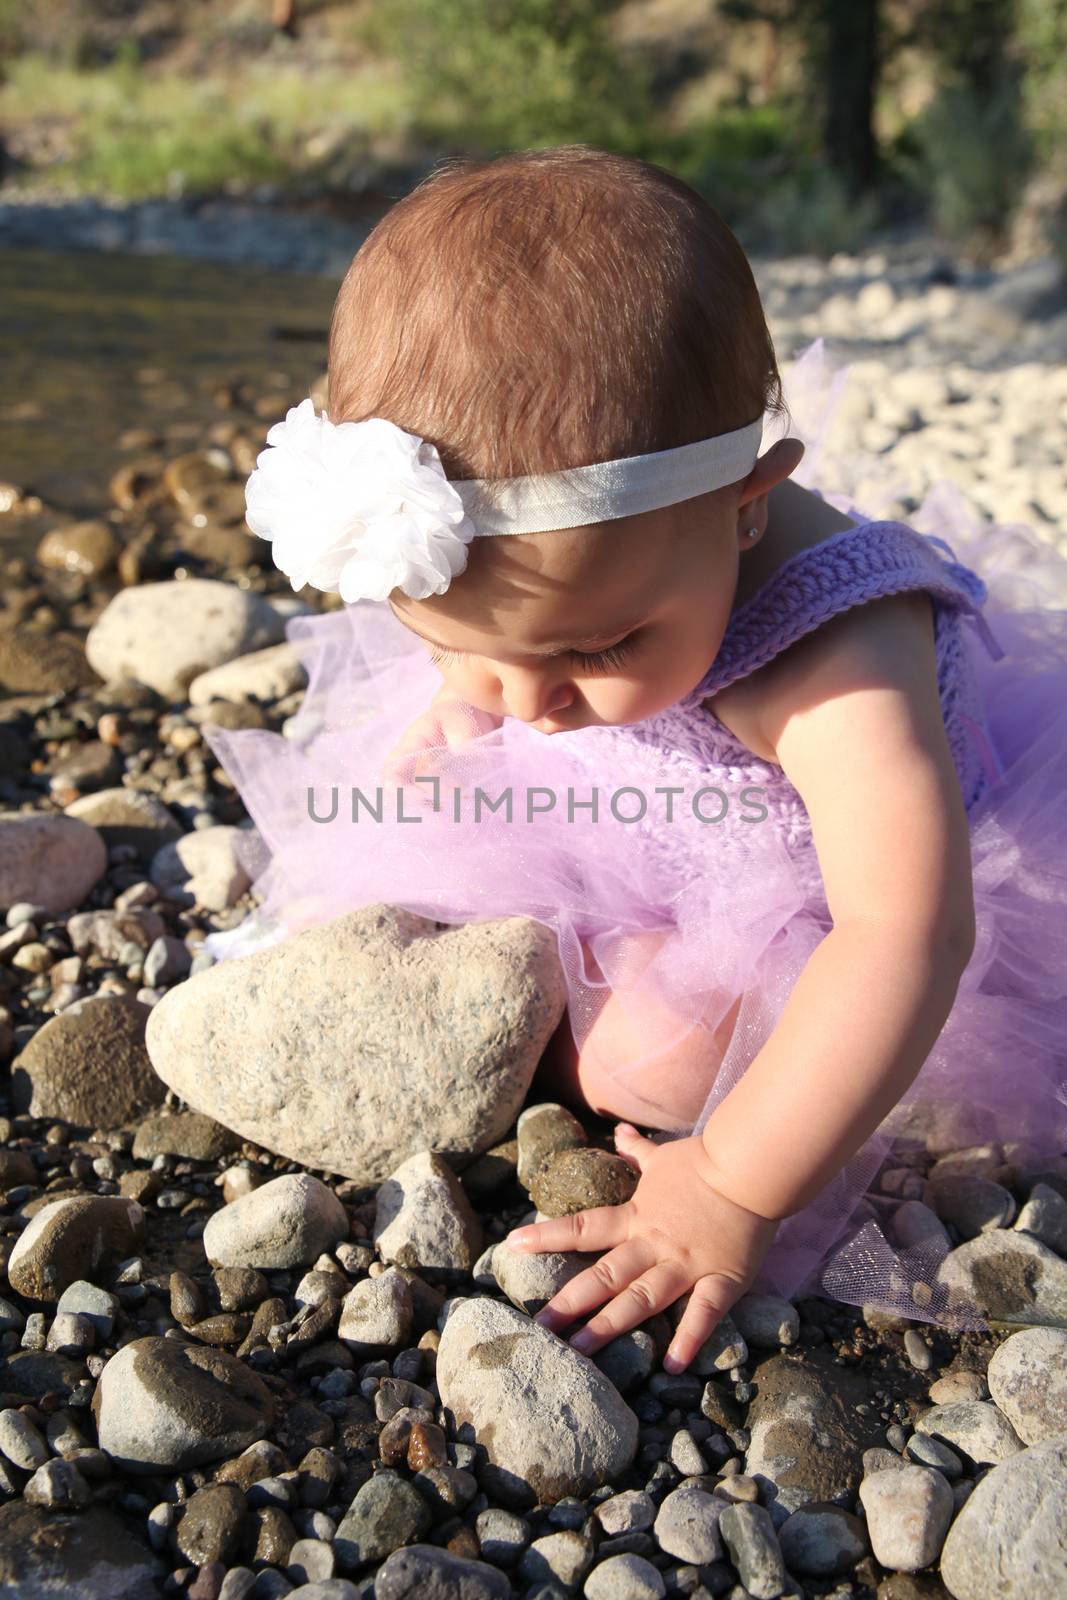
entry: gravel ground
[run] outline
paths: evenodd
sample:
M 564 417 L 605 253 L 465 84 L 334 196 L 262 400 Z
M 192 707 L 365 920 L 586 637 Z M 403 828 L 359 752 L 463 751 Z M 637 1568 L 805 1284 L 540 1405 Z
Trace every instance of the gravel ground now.
M 301 704 L 300 674 L 281 640 L 295 597 L 242 526 L 242 486 L 269 422 L 302 396 L 240 391 L 197 439 L 142 429 L 119 440 L 110 500 L 90 522 L 52 520 L 32 560 L 7 561 L 0 624 L 0 974 L 0 1251 L 0 1595 L 190 1596 L 194 1600 L 300 1594 L 306 1600 L 433 1597 L 856 1596 L 974 1600 L 1067 1592 L 1067 1158 L 1040 1165 L 1022 1145 L 966 1146 L 933 1129 L 883 1172 L 879 1186 L 900 1227 L 938 1229 L 983 1284 L 995 1329 L 970 1335 L 823 1302 L 746 1298 L 685 1376 L 661 1370 L 671 1324 L 661 1316 L 588 1362 L 528 1320 L 570 1264 L 518 1258 L 499 1242 L 535 1205 L 556 1215 L 624 1183 L 601 1123 L 538 1107 L 477 1140 L 458 1175 L 404 1128 L 383 1128 L 384 1171 L 357 1150 L 343 1178 L 252 1139 L 248 1111 L 223 1124 L 192 1109 L 158 1076 L 167 1019 L 198 994 L 229 1004 L 203 941 L 248 913 L 247 817 L 201 736 L 205 720 L 280 730 Z M 886 474 L 864 491 L 908 510 L 945 477 L 982 514 L 1067 549 L 1062 451 L 1067 413 L 1067 314 L 1050 265 L 957 282 L 928 245 L 905 254 L 756 264 L 783 359 L 821 333 L 859 379 L 840 415 L 840 480 L 848 487 L 846 439 L 883 454 Z M 10 484 L 3 498 L 9 528 L 48 512 Z M 533 1039 L 555 1024 L 515 989 L 516 1016 Z M 535 973 L 543 955 L 533 943 L 509 967 Z

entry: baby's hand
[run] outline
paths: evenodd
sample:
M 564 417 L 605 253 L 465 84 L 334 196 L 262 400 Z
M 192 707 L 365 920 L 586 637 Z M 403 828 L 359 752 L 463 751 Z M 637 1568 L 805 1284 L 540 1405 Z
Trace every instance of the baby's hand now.
M 569 1342 L 587 1356 L 692 1291 L 663 1365 L 669 1372 L 680 1372 L 690 1364 L 724 1314 L 751 1284 L 779 1225 L 738 1205 L 715 1188 L 715 1170 L 698 1135 L 657 1144 L 641 1136 L 627 1123 L 616 1129 L 616 1148 L 642 1173 L 632 1199 L 625 1204 L 601 1207 L 518 1229 L 506 1239 L 510 1247 L 533 1251 L 607 1251 L 600 1261 L 574 1277 L 534 1319 L 556 1332 L 600 1306 L 604 1307 Z
M 443 746 L 459 746 L 502 725 L 502 718 L 483 711 L 443 691 L 439 691 L 426 712 L 410 725 L 385 759 L 382 774 L 384 782 L 402 785 L 419 776 L 434 776 L 435 766 L 432 756 L 419 756 L 420 752 Z

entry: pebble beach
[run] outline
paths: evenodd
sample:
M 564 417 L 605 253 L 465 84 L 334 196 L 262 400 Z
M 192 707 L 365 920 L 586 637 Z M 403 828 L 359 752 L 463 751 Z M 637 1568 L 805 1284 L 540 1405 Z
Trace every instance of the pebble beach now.
M 522 1221 L 627 1199 L 635 1175 L 612 1151 L 610 1125 L 529 1099 L 534 1071 L 566 999 L 551 931 L 525 918 L 452 929 L 382 905 L 217 964 L 205 942 L 250 917 L 262 848 L 235 788 L 203 739 L 206 725 L 293 733 L 305 682 L 285 624 L 334 600 L 290 587 L 244 524 L 244 484 L 270 425 L 309 391 L 289 372 L 217 383 L 194 423 L 159 412 L 117 435 L 92 515 L 67 516 L 39 485 L 0 468 L 0 1370 L 0 1595 L 209 1600 L 564 1600 L 706 1599 L 1025 1600 L 1067 1592 L 1067 1152 L 1050 1163 L 1022 1144 L 977 1143 L 961 1113 L 916 1125 L 879 1176 L 870 1211 L 898 1244 L 936 1237 L 948 1248 L 939 1279 L 981 1303 L 989 1329 L 963 1332 L 820 1299 L 746 1295 L 682 1376 L 662 1370 L 673 1321 L 662 1314 L 588 1359 L 530 1319 L 586 1260 L 517 1254 L 502 1241 Z M 1052 258 L 982 273 L 953 268 L 917 237 L 853 256 L 754 262 L 782 365 L 817 338 L 851 371 L 821 469 L 873 515 L 932 516 L 946 494 L 1003 531 L 1002 585 L 1033 585 L 1044 603 L 1066 607 L 1067 296 Z M 300 270 L 336 271 L 334 233 L 317 261 L 304 235 Z

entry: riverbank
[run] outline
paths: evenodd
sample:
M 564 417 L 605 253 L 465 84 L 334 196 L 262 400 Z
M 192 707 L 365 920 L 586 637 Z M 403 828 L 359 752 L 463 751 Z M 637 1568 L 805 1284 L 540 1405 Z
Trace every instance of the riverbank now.
M 655 1600 L 764 1594 L 782 1600 L 1000 1600 L 987 1576 L 1052 1595 L 1067 1581 L 1056 1531 L 1067 1486 L 1067 1159 L 985 1138 L 964 1116 L 932 1119 L 899 1146 L 865 1203 L 895 1245 L 929 1240 L 930 1270 L 912 1283 L 914 1320 L 879 1307 L 746 1295 L 685 1375 L 662 1370 L 672 1320 L 659 1315 L 588 1362 L 528 1319 L 574 1267 L 509 1251 L 503 1236 L 531 1213 L 621 1198 L 607 1125 L 523 1100 L 559 1000 L 554 953 L 528 924 L 483 928 L 457 945 L 434 924 L 358 915 L 217 967 L 206 942 L 238 927 L 254 905 L 251 818 L 204 735 L 208 725 L 299 735 L 304 673 L 282 630 L 317 594 L 296 597 L 244 523 L 244 483 L 271 423 L 310 391 L 321 405 L 328 310 L 362 224 L 244 203 L 145 205 L 19 213 L 32 247 L 0 252 L 0 291 L 20 341 L 1 409 L 0 521 L 0 1261 L 0 1588 L 196 1600 L 409 1600 L 462 1593 L 466 1600 Z M 963 270 L 921 232 L 855 254 L 753 261 L 782 365 L 817 337 L 852 367 L 819 471 L 873 516 L 911 515 L 939 485 L 920 529 L 951 534 L 963 512 L 1001 524 L 998 581 L 1039 581 L 1043 545 L 1066 551 L 1067 312 L 1057 265 L 1047 258 L 1000 271 Z M 992 1330 L 924 1320 L 956 1291 L 981 1293 Z M 420 945 L 417 979 L 392 956 L 404 940 Z M 488 1082 L 502 1119 L 490 1130 L 479 1097 Z M 797 424 L 818 421 L 798 393 Z M 454 1171 L 429 1151 L 461 1151 Z

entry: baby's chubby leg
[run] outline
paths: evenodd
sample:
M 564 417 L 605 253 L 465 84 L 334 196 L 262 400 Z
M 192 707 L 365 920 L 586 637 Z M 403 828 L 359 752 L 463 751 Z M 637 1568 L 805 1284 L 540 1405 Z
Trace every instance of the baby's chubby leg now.
M 576 1046 L 566 1013 L 541 1058 L 534 1092 L 582 1104 L 601 1115 L 628 1120 L 643 1126 L 687 1132 L 700 1115 L 730 1041 L 741 1002 L 739 995 L 715 1030 L 682 1021 L 662 1005 L 646 997 L 622 999 L 621 984 L 609 992 L 580 1051 Z M 627 972 L 637 973 L 667 935 L 650 933 L 631 940 Z M 629 1063 L 641 1062 L 627 1071 Z

